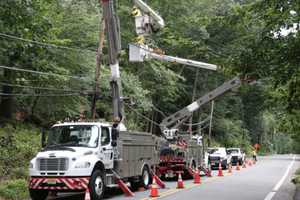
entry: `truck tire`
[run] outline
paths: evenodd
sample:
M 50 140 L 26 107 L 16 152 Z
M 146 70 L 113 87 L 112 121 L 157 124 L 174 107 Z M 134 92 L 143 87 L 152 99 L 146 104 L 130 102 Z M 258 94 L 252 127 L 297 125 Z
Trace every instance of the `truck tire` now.
M 149 169 L 148 166 L 144 166 L 142 171 L 141 182 L 141 183 L 144 188 L 148 188 L 152 182 L 152 177 Z
M 228 168 L 228 164 L 227 160 L 226 160 L 222 162 L 222 168 L 226 170 Z
M 45 200 L 47 197 L 49 192 L 46 190 L 39 190 L 29 189 L 30 196 L 32 200 Z
M 89 184 L 89 185 L 91 200 L 101 200 L 103 197 L 105 190 L 106 187 L 105 182 L 105 178 L 104 180 L 105 175 L 103 171 L 99 170 L 94 170 L 96 171 L 93 171 Z

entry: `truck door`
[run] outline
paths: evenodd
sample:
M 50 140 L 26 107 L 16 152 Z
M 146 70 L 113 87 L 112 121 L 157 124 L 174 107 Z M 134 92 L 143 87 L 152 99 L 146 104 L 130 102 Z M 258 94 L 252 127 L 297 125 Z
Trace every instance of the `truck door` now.
M 100 152 L 103 156 L 103 162 L 105 166 L 105 168 L 110 169 L 108 168 L 113 168 L 113 157 L 114 157 L 113 153 L 113 149 L 111 145 L 111 135 L 109 127 L 103 127 L 102 125 L 101 130 L 101 138 L 100 142 L 101 142 Z

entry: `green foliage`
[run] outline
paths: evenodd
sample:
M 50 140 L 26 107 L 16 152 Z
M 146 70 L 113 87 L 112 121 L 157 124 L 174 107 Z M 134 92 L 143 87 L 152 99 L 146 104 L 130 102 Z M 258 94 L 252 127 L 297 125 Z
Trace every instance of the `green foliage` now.
M 19 124 L 13 126 L 9 125 L 1 128 L 0 131 L 0 158 L 1 156 L 0 163 L 0 177 L 19 178 L 26 178 L 28 171 L 29 161 L 33 158 L 40 148 L 40 141 L 39 130 L 32 126 L 27 126 Z
M 28 188 L 27 181 L 23 179 L 17 179 L 15 180 L 5 181 L 1 183 L 0 188 L 0 196 L 8 200 L 24 200 L 29 198 Z

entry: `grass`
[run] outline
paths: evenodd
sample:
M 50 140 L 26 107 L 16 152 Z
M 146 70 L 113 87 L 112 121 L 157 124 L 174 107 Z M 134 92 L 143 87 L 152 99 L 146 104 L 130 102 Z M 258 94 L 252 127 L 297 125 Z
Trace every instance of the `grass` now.
M 29 197 L 27 181 L 23 179 L 18 179 L 14 180 L 10 180 L 1 182 L 0 189 L 0 199 L 3 198 L 6 200 L 24 200 L 29 199 Z
M 298 185 L 299 187 L 300 185 L 300 168 L 298 169 L 297 169 L 294 176 L 292 180 L 293 183 Z

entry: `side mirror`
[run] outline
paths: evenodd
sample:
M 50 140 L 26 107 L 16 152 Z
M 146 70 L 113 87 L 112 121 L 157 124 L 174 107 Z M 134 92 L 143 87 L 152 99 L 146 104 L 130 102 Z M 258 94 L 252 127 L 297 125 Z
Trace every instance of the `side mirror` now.
M 43 128 L 41 131 L 41 145 L 43 149 L 46 145 L 46 139 L 47 133 Z

